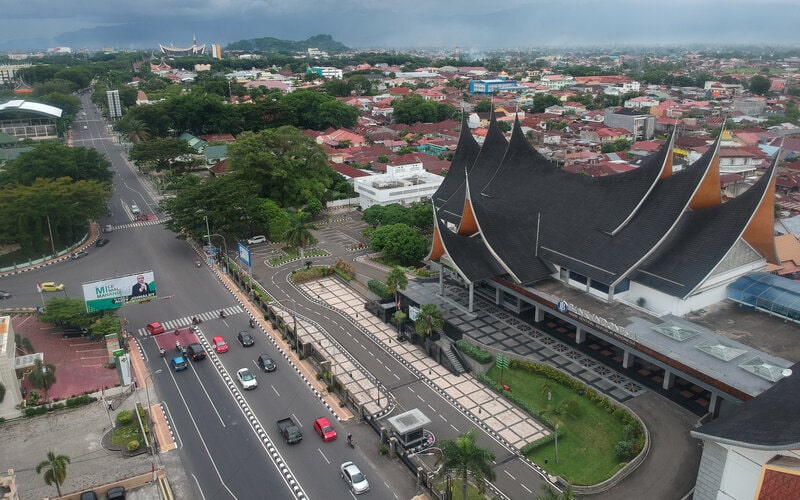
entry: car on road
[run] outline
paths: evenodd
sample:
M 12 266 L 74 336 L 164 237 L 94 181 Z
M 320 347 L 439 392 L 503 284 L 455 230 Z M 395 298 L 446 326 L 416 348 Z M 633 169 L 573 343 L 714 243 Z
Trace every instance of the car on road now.
M 277 367 L 275 361 L 271 357 L 266 354 L 263 354 L 258 357 L 257 361 L 257 365 L 265 372 L 270 372 L 275 371 Z
M 176 356 L 171 359 L 170 363 L 173 368 L 176 372 L 188 369 L 188 364 L 183 356 Z
M 212 345 L 216 353 L 223 353 L 228 352 L 228 346 L 224 339 L 220 336 L 215 336 L 212 340 Z
M 186 352 L 189 357 L 193 361 L 200 361 L 206 358 L 207 354 L 203 348 L 199 343 L 193 343 L 186 346 Z
M 102 247 L 109 243 L 109 239 L 105 238 L 98 238 L 100 239 L 96 240 L 95 245 L 97 247 Z
M 242 368 L 237 371 L 236 376 L 240 383 L 243 389 L 249 390 L 257 387 L 257 381 L 251 371 L 247 368 Z
M 163 325 L 159 322 L 152 322 L 146 325 L 147 332 L 148 331 L 151 335 L 155 335 L 160 334 L 165 332 L 165 329 Z
M 369 489 L 369 484 L 366 477 L 352 461 L 348 461 L 341 464 L 340 469 L 340 475 L 354 494 L 359 494 L 367 492 Z
M 131 212 L 134 216 L 139 215 L 141 214 L 141 210 L 139 208 L 136 204 L 133 204 L 130 206 Z
M 113 232 L 114 228 L 114 226 L 110 224 L 106 224 L 103 230 L 104 233 L 109 233 Z
M 11 293 L 0 290 L 0 300 L 5 299 L 11 298 L 12 296 L 12 294 Z
M 314 429 L 324 442 L 330 442 L 336 440 L 337 436 L 337 432 L 330 423 L 328 419 L 324 417 L 321 417 L 314 420 L 313 427 Z
M 72 254 L 71 257 L 74 261 L 75 260 L 79 259 L 88 255 L 88 252 L 84 250 L 80 250 Z
M 110 488 L 106 494 L 106 498 L 109 500 L 123 500 L 126 498 L 125 493 L 125 487 L 121 486 Z
M 246 331 L 242 331 L 237 334 L 237 339 L 243 347 L 250 347 L 254 345 L 254 339 L 250 333 Z
M 62 283 L 57 284 L 54 282 L 45 282 L 40 285 L 42 291 L 46 292 L 50 292 L 63 291 L 66 286 Z
M 261 235 L 259 235 L 248 238 L 247 243 L 250 245 L 265 243 L 267 240 L 265 236 Z

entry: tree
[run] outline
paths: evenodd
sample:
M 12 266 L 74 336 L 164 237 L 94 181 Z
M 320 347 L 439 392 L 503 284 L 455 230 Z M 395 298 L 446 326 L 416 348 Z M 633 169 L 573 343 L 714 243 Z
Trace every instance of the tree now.
M 48 451 L 47 455 L 47 459 L 37 464 L 36 469 L 37 474 L 41 474 L 44 471 L 43 479 L 47 485 L 55 484 L 57 489 L 57 493 L 59 497 L 61 496 L 60 485 L 64 483 L 66 476 L 67 463 L 70 463 L 70 457 L 66 455 L 57 455 L 52 451 Z
M 572 489 L 571 485 L 567 485 L 564 490 L 560 493 L 549 484 L 543 484 L 542 489 L 543 493 L 536 496 L 536 500 L 575 500 L 575 495 Z
M 134 144 L 138 144 L 146 141 L 150 138 L 150 134 L 147 125 L 144 121 L 134 118 L 127 118 L 127 116 L 114 124 L 114 130 L 121 132 L 126 139 Z
M 764 95 L 769 91 L 771 84 L 770 79 L 762 75 L 755 75 L 750 79 L 749 88 L 753 94 Z
M 56 368 L 54 365 L 50 364 L 45 365 L 39 358 L 35 362 L 35 366 L 28 376 L 28 380 L 33 387 L 44 391 L 45 401 L 49 400 L 49 390 L 57 380 L 55 374 Z
M 283 208 L 304 206 L 311 198 L 323 199 L 327 189 L 332 183 L 331 169 L 327 164 L 327 156 L 320 146 L 294 127 L 286 126 L 275 129 L 265 130 L 258 134 L 244 133 L 228 148 L 230 172 L 235 174 L 241 179 L 258 187 L 259 197 L 272 199 Z
M 427 239 L 410 226 L 404 223 L 396 223 L 398 224 L 382 225 L 374 230 L 371 237 L 370 244 L 376 251 L 383 253 L 385 257 L 402 265 L 416 266 L 427 253 L 429 243 Z
M 476 429 L 471 430 L 458 436 L 455 440 L 444 440 L 439 446 L 442 451 L 443 461 L 440 477 L 450 472 L 461 479 L 462 499 L 467 500 L 467 481 L 469 474 L 475 479 L 479 491 L 483 493 L 485 486 L 485 481 L 493 481 L 496 477 L 491 463 L 495 458 L 495 454 L 489 449 L 479 447 L 476 443 Z
M 300 251 L 301 260 L 304 260 L 304 248 L 318 242 L 310 232 L 311 227 L 307 222 L 307 215 L 300 209 L 290 213 L 289 221 L 290 226 L 284 237 L 287 244 Z
M 147 166 L 153 167 L 159 171 L 170 168 L 177 162 L 182 163 L 179 159 L 182 157 L 187 157 L 197 152 L 185 141 L 178 138 L 158 138 L 137 143 L 130 149 L 129 154 L 130 159 L 140 168 Z
M 387 288 L 394 296 L 396 303 L 400 303 L 397 296 L 398 290 L 405 290 L 408 283 L 408 280 L 403 270 L 400 267 L 394 266 L 387 275 L 385 280 Z
M 30 354 L 34 354 L 35 350 L 31 341 L 29 337 L 22 337 L 18 334 L 15 334 L 15 348 L 17 355 L 22 356 Z
M 14 160 L 5 165 L 0 176 L 0 186 L 15 182 L 26 185 L 32 185 L 37 178 L 54 179 L 68 177 L 73 181 L 90 180 L 101 182 L 110 182 L 113 178 L 110 161 L 94 148 L 76 147 L 68 147 L 55 142 L 45 142 L 35 146 L 33 150 L 22 153 Z
M 434 332 L 442 329 L 444 325 L 444 321 L 442 317 L 442 311 L 434 304 L 422 304 L 420 310 L 414 323 L 414 328 L 417 333 L 424 337 L 428 337 Z
M 400 99 L 393 100 L 394 118 L 397 123 L 411 124 L 419 122 L 428 123 L 432 123 L 437 121 L 437 105 L 434 101 L 426 100 L 421 96 L 416 94 L 410 94 Z
M 540 413 L 551 420 L 554 426 L 555 438 L 555 460 L 557 464 L 559 462 L 558 449 L 558 430 L 563 425 L 566 418 L 572 416 L 577 409 L 578 406 L 576 401 L 574 399 L 570 400 L 562 400 L 553 404 L 548 404 L 546 408 Z
M 474 111 L 479 113 L 482 112 L 487 112 L 491 111 L 492 107 L 491 100 L 487 99 L 483 99 L 477 103 L 474 107 Z

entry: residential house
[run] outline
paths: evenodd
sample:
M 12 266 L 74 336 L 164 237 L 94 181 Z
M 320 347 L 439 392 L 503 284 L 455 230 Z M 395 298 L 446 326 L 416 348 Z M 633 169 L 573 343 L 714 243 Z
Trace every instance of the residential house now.
M 346 142 L 352 147 L 357 147 L 366 145 L 367 141 L 363 136 L 354 133 L 345 129 L 338 129 L 336 130 L 329 130 L 315 137 L 315 142 L 318 144 L 327 144 L 334 147 Z
M 633 134 L 635 140 L 648 140 L 653 138 L 655 126 L 655 116 L 635 109 L 627 109 L 621 108 L 605 108 L 604 122 L 608 127 L 619 128 L 624 128 Z

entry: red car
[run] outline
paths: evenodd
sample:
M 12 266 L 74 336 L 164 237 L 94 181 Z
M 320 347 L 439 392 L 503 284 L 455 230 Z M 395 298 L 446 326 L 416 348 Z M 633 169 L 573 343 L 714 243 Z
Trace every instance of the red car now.
M 320 436 L 324 442 L 329 442 L 337 439 L 337 435 L 336 430 L 333 428 L 327 418 L 321 417 L 315 420 L 313 424 L 314 429 Z
M 165 329 L 163 325 L 159 322 L 153 322 L 146 325 L 146 328 L 151 335 L 155 335 L 160 334 L 165 332 Z
M 228 345 L 221 336 L 215 336 L 212 340 L 212 345 L 216 353 L 223 353 L 228 352 Z

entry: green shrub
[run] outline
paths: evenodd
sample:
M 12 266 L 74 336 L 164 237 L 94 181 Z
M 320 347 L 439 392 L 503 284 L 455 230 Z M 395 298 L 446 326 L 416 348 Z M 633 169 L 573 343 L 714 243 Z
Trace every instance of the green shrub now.
M 614 449 L 614 453 L 617 460 L 622 461 L 626 461 L 633 457 L 638 453 L 636 444 L 630 441 L 622 441 L 618 442 Z
M 127 443 L 127 447 L 128 451 L 133 451 L 137 450 L 140 446 L 140 442 L 136 440 L 132 440 Z
M 493 355 L 489 352 L 484 350 L 479 347 L 474 345 L 466 340 L 462 339 L 455 342 L 457 348 L 466 355 L 483 364 L 491 362 L 493 359 Z
M 392 298 L 392 294 L 389 291 L 384 283 L 376 279 L 372 279 L 367 282 L 369 290 L 376 294 L 382 299 L 388 299 Z
M 48 410 L 47 406 L 41 405 L 43 406 L 30 406 L 24 410 L 23 415 L 27 417 L 34 417 L 37 415 L 44 415 Z
M 347 282 L 349 282 L 353 280 L 353 276 L 338 268 L 333 268 L 333 270 L 337 276 L 338 276 Z
M 536 449 L 540 447 L 548 444 L 554 441 L 557 435 L 559 438 L 563 438 L 566 434 L 566 429 L 562 427 L 556 431 L 551 433 L 523 446 L 520 451 L 524 456 Z
M 126 425 L 130 424 L 133 420 L 133 413 L 129 410 L 121 410 L 117 415 L 116 419 L 118 423 L 122 425 Z
M 0 384 L 0 403 L 2 403 L 4 399 L 5 396 L 6 390 L 5 386 L 1 383 Z
M 66 406 L 71 408 L 72 407 L 76 407 L 86 405 L 91 403 L 95 399 L 86 394 L 79 396 L 66 399 Z
M 59 410 L 64 408 L 65 407 L 64 403 L 60 403 L 60 402 L 52 405 L 51 408 L 53 410 Z

